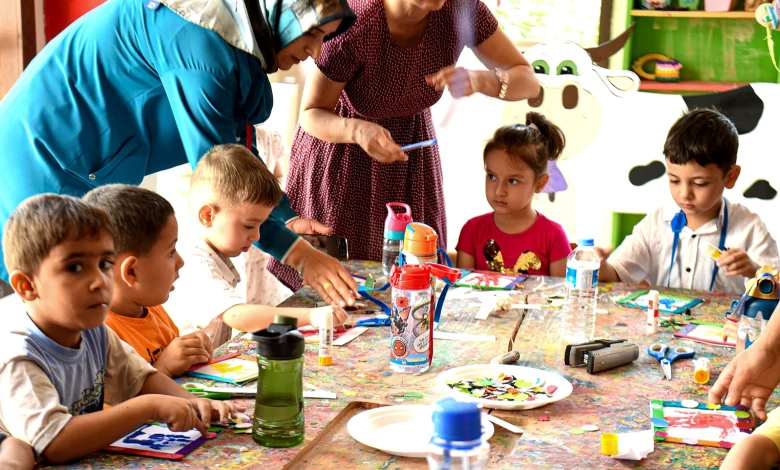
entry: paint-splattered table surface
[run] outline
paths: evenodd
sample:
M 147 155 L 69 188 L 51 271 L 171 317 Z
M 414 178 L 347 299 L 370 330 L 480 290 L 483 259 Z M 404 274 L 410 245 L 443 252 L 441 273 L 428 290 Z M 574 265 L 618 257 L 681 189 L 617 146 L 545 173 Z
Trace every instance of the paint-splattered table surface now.
M 650 398 L 706 401 L 706 393 L 721 369 L 733 358 L 734 350 L 674 339 L 670 328 L 660 328 L 658 335 L 645 335 L 645 311 L 618 306 L 612 301 L 638 290 L 624 284 L 601 284 L 596 336 L 627 339 L 640 345 L 640 358 L 630 365 L 593 375 L 580 368 L 576 369 L 563 365 L 564 344 L 558 338 L 559 310 L 547 304 L 547 297 L 564 292 L 561 278 L 530 278 L 512 294 L 515 302 L 541 303 L 546 308 L 528 311 L 513 346 L 522 353 L 518 364 L 558 372 L 574 384 L 571 397 L 534 410 L 494 413 L 524 428 L 525 434 L 517 437 L 498 427 L 490 442 L 492 449 L 490 468 L 595 468 L 626 467 L 669 468 L 718 468 L 727 450 L 657 442 L 653 453 L 641 462 L 617 460 L 600 454 L 600 437 L 603 432 L 625 432 L 650 429 Z M 338 400 L 305 400 L 306 437 L 304 443 L 291 449 L 269 449 L 256 445 L 249 434 L 235 434 L 229 429 L 179 462 L 100 454 L 70 466 L 74 468 L 185 469 L 267 469 L 283 467 L 352 401 L 392 404 L 429 403 L 448 395 L 437 386 L 436 377 L 440 372 L 460 365 L 484 363 L 508 349 L 509 340 L 521 312 L 514 310 L 491 314 L 487 320 L 474 320 L 480 305 L 478 297 L 465 297 L 463 287 L 450 292 L 439 330 L 497 337 L 495 342 L 436 341 L 432 369 L 419 376 L 390 373 L 388 328 L 372 328 L 344 347 L 334 347 L 334 366 L 318 367 L 316 346 L 307 344 L 304 377 L 305 387 L 337 392 Z M 336 443 L 320 461 L 327 463 L 306 466 L 313 469 L 382 468 L 427 468 L 424 459 L 395 458 L 357 443 L 345 434 L 334 439 Z M 648 345 L 657 342 L 692 346 L 697 356 L 710 358 L 712 377 L 708 385 L 698 385 L 692 380 L 693 366 L 690 360 L 673 363 L 673 381 L 662 381 L 659 363 L 645 354 Z M 732 299 L 722 295 L 676 291 L 686 297 L 701 297 L 706 301 L 692 310 L 695 320 L 721 321 Z M 253 354 L 253 343 L 238 337 L 217 351 Z M 304 289 L 286 302 L 284 306 L 315 306 L 317 295 Z M 351 262 L 349 267 L 355 275 L 380 274 L 378 263 Z M 598 425 L 599 431 L 574 435 L 570 431 L 588 423 Z M 254 401 L 239 400 L 252 414 Z M 770 402 L 772 409 L 779 401 L 776 393 Z

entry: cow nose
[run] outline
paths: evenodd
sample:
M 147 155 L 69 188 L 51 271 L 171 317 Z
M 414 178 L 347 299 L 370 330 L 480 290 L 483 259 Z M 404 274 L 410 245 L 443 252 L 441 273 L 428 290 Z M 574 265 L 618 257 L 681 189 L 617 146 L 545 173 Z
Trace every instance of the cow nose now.
M 562 103 L 565 109 L 569 110 L 573 109 L 577 106 L 578 102 L 578 90 L 576 86 L 572 85 L 566 85 L 563 90 L 562 97 Z
M 538 108 L 539 107 L 543 104 L 544 98 L 544 86 L 540 86 L 540 90 L 538 95 L 534 98 L 528 99 L 528 103 L 530 107 L 534 108 Z

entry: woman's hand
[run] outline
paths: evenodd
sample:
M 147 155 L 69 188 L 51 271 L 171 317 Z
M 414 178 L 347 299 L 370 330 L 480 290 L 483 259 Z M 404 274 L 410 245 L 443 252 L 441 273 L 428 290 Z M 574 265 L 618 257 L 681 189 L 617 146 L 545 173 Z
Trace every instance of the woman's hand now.
M 480 77 L 474 72 L 461 67 L 451 66 L 439 70 L 436 74 L 426 76 L 426 82 L 438 91 L 441 91 L 447 88 L 452 96 L 456 98 L 466 97 L 478 92 L 482 92 L 480 89 Z M 492 79 L 497 82 L 495 78 Z
M 408 161 L 408 156 L 393 140 L 389 131 L 381 126 L 372 122 L 364 121 L 359 124 L 356 135 L 355 141 L 370 157 L 381 163 L 393 163 L 397 161 Z

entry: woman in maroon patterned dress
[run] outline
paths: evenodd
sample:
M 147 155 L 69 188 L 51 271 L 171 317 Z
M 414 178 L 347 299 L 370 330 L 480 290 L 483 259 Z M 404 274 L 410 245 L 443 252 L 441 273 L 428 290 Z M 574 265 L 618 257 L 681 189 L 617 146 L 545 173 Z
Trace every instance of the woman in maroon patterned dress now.
M 335 234 L 349 239 L 350 259 L 381 260 L 384 221 L 387 214 L 386 202 L 405 202 L 411 206 L 413 219 L 430 225 L 438 232 L 440 247 L 445 247 L 447 238 L 442 173 L 438 148 L 434 146 L 404 153 L 399 146 L 436 138 L 429 108 L 441 98 L 445 86 L 456 97 L 479 93 L 507 100 L 526 99 L 538 95 L 539 85 L 529 64 L 502 30 L 488 8 L 479 0 L 354 0 L 349 3 L 358 16 L 357 23 L 348 31 L 324 45 L 315 70 L 307 78 L 300 121 L 292 148 L 287 190 L 293 209 L 302 217 L 316 219 L 333 228 Z M 474 71 L 454 67 L 463 47 L 471 47 L 488 70 Z M 298 274 L 278 263 L 273 270 L 282 281 L 294 288 L 299 286 Z

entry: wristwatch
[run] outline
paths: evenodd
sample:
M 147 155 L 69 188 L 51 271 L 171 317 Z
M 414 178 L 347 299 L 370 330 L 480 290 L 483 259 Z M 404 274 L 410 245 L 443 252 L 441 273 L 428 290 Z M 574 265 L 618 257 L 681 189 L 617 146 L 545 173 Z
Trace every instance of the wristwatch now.
M 499 99 L 503 99 L 506 95 L 509 83 L 509 77 L 508 73 L 504 70 L 499 68 L 494 69 L 495 76 L 498 81 L 500 85 L 500 90 L 497 96 Z

